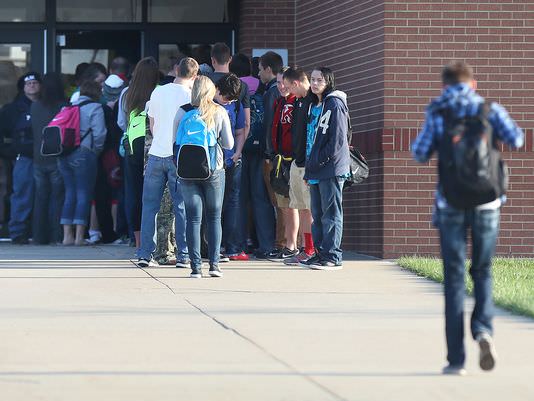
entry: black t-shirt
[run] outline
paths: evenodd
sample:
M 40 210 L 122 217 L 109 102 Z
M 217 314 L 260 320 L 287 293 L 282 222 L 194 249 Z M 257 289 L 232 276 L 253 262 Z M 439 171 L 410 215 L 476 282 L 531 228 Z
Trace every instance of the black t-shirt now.
M 307 128 L 308 116 L 308 110 L 310 105 L 314 100 L 310 91 L 306 96 L 302 98 L 297 98 L 294 105 L 292 132 L 292 141 L 295 164 L 299 167 L 304 167 L 306 159 Z
M 249 90 L 248 86 L 245 82 L 241 81 L 241 89 L 239 97 L 239 99 L 241 103 L 243 108 L 249 108 L 250 110 L 250 103 Z M 213 82 L 214 84 L 223 76 L 227 74 L 227 73 L 218 72 L 214 72 L 207 75 Z

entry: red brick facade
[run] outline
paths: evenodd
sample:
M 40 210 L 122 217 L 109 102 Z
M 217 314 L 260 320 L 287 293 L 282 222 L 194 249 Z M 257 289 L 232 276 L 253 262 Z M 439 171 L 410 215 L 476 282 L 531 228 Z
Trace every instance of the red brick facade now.
M 388 258 L 406 254 L 437 254 L 439 250 L 437 232 L 429 223 L 436 178 L 434 164 L 419 165 L 410 160 L 409 145 L 422 125 L 425 105 L 441 92 L 440 73 L 443 64 L 452 59 L 463 59 L 474 65 L 480 95 L 503 104 L 526 132 L 526 146 L 518 151 L 503 153 L 511 169 L 509 200 L 503 210 L 498 254 L 518 256 L 534 256 L 534 162 L 533 146 L 534 126 L 534 98 L 529 96 L 534 88 L 534 3 L 526 0 L 511 0 L 504 2 L 494 0 L 476 1 L 454 0 L 439 2 L 409 0 L 329 1 L 295 1 L 281 2 L 242 1 L 241 50 L 257 47 L 288 47 L 291 60 L 308 70 L 318 64 L 330 66 L 336 72 L 337 86 L 348 93 L 355 139 L 370 161 L 372 175 L 367 182 L 346 193 L 344 248 Z M 252 12 L 250 5 L 259 3 L 264 8 L 269 6 L 271 16 L 277 16 L 276 3 L 283 3 L 283 22 L 294 20 L 294 37 L 269 43 L 271 29 L 251 26 L 251 21 L 257 24 L 259 11 Z M 284 33 L 292 29 L 284 23 Z M 278 27 L 276 21 L 267 25 Z

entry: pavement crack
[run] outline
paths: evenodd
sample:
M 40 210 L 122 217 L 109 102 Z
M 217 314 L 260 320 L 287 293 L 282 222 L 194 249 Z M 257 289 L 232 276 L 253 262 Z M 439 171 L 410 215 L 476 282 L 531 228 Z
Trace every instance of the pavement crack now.
M 150 272 L 143 268 L 137 265 L 134 261 L 130 260 L 131 263 L 139 269 L 141 270 L 151 278 L 164 286 L 168 289 L 175 295 L 177 295 L 177 294 L 173 289 L 173 288 L 150 273 Z
M 285 367 L 295 374 L 303 378 L 319 389 L 333 397 L 339 401 L 348 401 L 347 399 L 336 393 L 307 374 L 302 372 L 298 369 L 282 359 L 249 337 L 240 332 L 236 329 L 226 324 L 198 306 L 185 297 L 185 301 L 204 315 L 226 330 L 230 331 L 259 350 L 272 359 Z

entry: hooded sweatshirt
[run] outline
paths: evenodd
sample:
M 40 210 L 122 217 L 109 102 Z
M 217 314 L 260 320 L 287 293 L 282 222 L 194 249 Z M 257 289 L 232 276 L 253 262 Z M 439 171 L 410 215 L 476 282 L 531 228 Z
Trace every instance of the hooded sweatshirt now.
M 333 91 L 326 96 L 323 100 L 322 107 L 318 123 L 315 130 L 315 136 L 311 151 L 305 165 L 305 172 L 304 179 L 309 180 L 323 180 L 346 175 L 350 169 L 350 159 L 348 141 L 348 114 L 347 97 L 345 93 L 341 91 Z

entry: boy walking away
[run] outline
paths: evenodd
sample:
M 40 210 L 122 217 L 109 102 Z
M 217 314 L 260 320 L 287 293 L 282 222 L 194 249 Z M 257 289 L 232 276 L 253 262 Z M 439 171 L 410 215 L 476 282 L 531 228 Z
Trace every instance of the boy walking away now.
M 155 217 L 160 208 L 162 198 L 165 186 L 168 186 L 173 202 L 175 217 L 175 236 L 177 248 L 176 255 L 176 267 L 189 268 L 189 259 L 185 235 L 186 229 L 186 220 L 184 202 L 176 173 L 173 152 L 177 128 L 176 114 L 182 105 L 190 103 L 191 97 L 191 89 L 198 72 L 198 64 L 193 58 L 183 58 L 177 69 L 177 77 L 173 83 L 157 87 L 151 95 L 148 111 L 150 122 L 150 130 L 153 135 L 152 143 L 150 147 L 143 186 L 141 230 L 141 244 L 138 250 L 138 265 L 145 268 L 152 263 L 152 254 L 155 248 L 154 238 L 155 228 Z
M 484 370 L 491 370 L 495 366 L 496 356 L 493 341 L 493 312 L 491 266 L 491 259 L 495 251 L 501 207 L 505 198 L 506 181 L 505 170 L 496 147 L 497 141 L 501 141 L 513 147 L 522 147 L 524 139 L 523 133 L 502 107 L 495 103 L 489 104 L 475 92 L 476 87 L 471 66 L 461 61 L 453 61 L 442 70 L 443 91 L 441 96 L 430 103 L 426 112 L 426 119 L 422 130 L 412 145 L 412 153 L 415 160 L 422 163 L 427 162 L 436 150 L 438 154 L 439 181 L 436 196 L 434 221 L 439 230 L 444 270 L 445 302 L 445 315 L 448 365 L 443 369 L 443 374 L 465 375 L 464 321 L 465 267 L 467 231 L 470 227 L 472 243 L 472 261 L 470 273 L 474 283 L 475 307 L 471 317 L 471 334 L 480 346 L 480 367 Z

